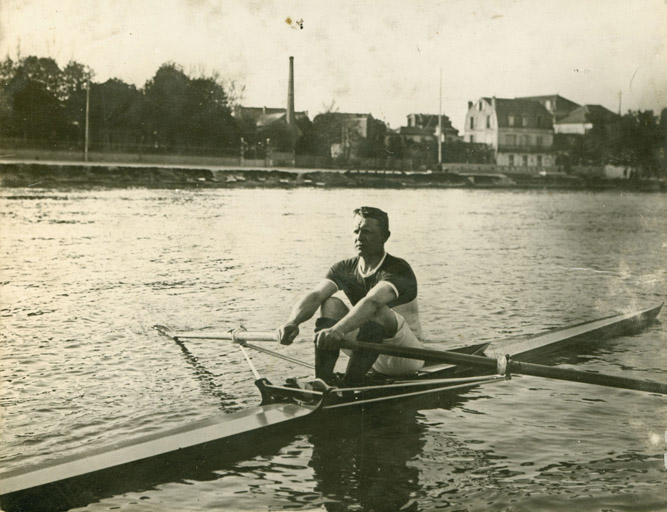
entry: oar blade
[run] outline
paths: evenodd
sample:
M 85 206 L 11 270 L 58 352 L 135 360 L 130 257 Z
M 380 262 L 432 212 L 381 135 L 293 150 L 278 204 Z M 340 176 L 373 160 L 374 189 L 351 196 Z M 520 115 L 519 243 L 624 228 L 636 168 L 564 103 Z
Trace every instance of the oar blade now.
M 153 326 L 154 331 L 155 330 L 159 332 L 158 333 L 165 336 L 174 339 L 178 338 L 177 337 L 175 331 L 167 326 L 158 324 L 157 324 Z

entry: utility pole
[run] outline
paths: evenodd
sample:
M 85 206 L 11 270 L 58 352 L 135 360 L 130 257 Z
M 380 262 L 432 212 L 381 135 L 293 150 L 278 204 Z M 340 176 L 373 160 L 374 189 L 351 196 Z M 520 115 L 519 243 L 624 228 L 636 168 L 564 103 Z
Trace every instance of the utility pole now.
M 618 94 L 619 99 L 618 108 L 618 115 L 621 116 L 622 114 L 621 106 L 622 96 L 622 91 L 619 91 Z
M 268 167 L 272 165 L 271 155 L 270 138 L 266 138 L 265 147 L 265 167 Z
M 90 92 L 90 83 L 87 79 L 86 86 L 86 101 L 85 122 L 84 145 L 84 161 L 88 163 L 89 134 L 89 114 Z
M 438 140 L 438 170 L 442 170 L 442 67 L 440 70 L 440 77 L 439 100 L 438 130 L 437 136 Z

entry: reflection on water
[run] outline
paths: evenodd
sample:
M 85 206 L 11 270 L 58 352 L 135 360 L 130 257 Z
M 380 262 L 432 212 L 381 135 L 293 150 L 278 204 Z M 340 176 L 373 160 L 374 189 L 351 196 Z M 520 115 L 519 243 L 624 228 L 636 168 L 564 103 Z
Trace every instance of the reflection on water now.
M 401 190 L 136 190 L 48 191 L 34 190 L 0 191 L 0 362 L 1 466 L 9 470 L 257 404 L 259 400 L 245 361 L 235 345 L 200 340 L 180 346 L 150 329 L 157 322 L 184 329 L 246 327 L 251 330 L 273 329 L 284 320 L 293 302 L 324 275 L 333 261 L 351 255 L 349 216 L 354 207 L 370 203 L 389 211 L 392 235 L 387 251 L 409 260 L 417 275 L 425 334 L 432 347 L 450 348 L 505 337 L 538 333 L 551 328 L 658 304 L 667 296 L 665 258 L 667 203 L 662 195 L 540 191 Z M 664 509 L 664 437 L 667 409 L 656 396 L 523 377 L 495 386 L 482 388 L 443 409 L 427 403 L 412 410 L 327 424 L 325 429 L 296 433 L 272 449 L 235 463 L 210 466 L 215 478 L 174 479 L 108 498 L 88 509 L 282 510 L 319 508 L 373 510 L 404 506 L 406 510 L 511 508 L 569 510 L 569 494 L 579 493 L 586 508 L 629 508 L 631 499 L 642 509 Z M 631 372 L 646 378 L 665 380 L 665 324 L 659 324 L 643 334 L 572 349 L 553 361 L 609 373 Z M 255 354 L 254 365 L 274 382 L 308 373 L 288 363 Z M 310 362 L 311 345 L 305 333 L 303 341 L 275 349 Z
M 417 422 L 417 409 L 389 405 L 381 412 L 367 414 L 357 411 L 342 415 L 333 422 L 320 425 L 310 437 L 313 447 L 312 458 L 309 465 L 313 468 L 317 484 L 315 489 L 324 497 L 327 511 L 361 510 L 415 510 L 413 498 L 419 489 L 419 470 L 412 463 L 420 454 L 424 444 L 422 437 L 424 428 Z

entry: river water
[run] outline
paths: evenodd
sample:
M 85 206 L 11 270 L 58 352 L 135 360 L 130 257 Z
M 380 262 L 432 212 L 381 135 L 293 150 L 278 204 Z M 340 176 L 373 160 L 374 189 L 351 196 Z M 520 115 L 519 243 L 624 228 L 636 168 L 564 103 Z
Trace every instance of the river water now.
M 440 190 L 87 190 L 1 189 L 0 194 L 0 286 L 1 468 L 8 470 L 88 450 L 152 432 L 256 405 L 259 401 L 251 373 L 237 348 L 223 342 L 191 342 L 187 352 L 150 328 L 159 323 L 182 329 L 247 327 L 252 330 L 273 329 L 285 320 L 294 301 L 321 278 L 333 261 L 352 255 L 351 210 L 358 205 L 374 205 L 389 211 L 392 235 L 386 249 L 411 262 L 420 283 L 420 303 L 425 335 L 431 347 L 448 348 L 517 335 L 536 334 L 555 327 L 660 304 L 667 295 L 667 202 L 664 195 L 611 192 Z M 335 424 L 285 435 L 235 461 L 222 461 L 204 477 L 188 475 L 137 487 L 90 503 L 85 510 L 330 510 L 388 511 L 411 510 L 667 510 L 667 401 L 654 395 L 518 376 L 510 381 L 483 387 L 451 400 L 386 408 L 384 414 L 342 418 Z M 640 335 L 610 340 L 559 356 L 555 362 L 576 368 L 667 381 L 667 330 L 660 322 Z M 277 383 L 289 376 L 308 376 L 308 370 L 260 354 L 252 357 L 260 373 Z M 310 322 L 303 327 L 300 342 L 276 350 L 311 361 Z

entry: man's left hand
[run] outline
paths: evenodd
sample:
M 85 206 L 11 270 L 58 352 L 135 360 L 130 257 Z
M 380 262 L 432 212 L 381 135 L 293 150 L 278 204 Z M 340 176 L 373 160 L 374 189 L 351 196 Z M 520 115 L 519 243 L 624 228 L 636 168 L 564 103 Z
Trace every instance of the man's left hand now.
M 344 336 L 338 331 L 334 328 L 328 328 L 317 332 L 315 335 L 315 342 L 317 347 L 321 349 L 328 350 L 335 350 L 339 349 L 341 344 L 344 340 Z

